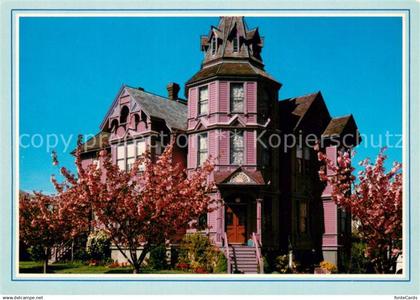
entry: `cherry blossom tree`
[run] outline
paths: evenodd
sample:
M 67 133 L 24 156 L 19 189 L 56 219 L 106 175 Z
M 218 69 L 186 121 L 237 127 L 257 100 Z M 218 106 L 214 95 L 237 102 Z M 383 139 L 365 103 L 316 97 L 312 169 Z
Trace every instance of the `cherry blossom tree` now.
M 394 162 L 392 169 L 387 172 L 384 166 L 387 157 L 382 149 L 373 164 L 368 158 L 359 163 L 363 170 L 358 172 L 357 177 L 353 175 L 354 169 L 351 164 L 352 155 L 349 151 L 339 152 L 336 163 L 329 160 L 325 154 L 317 148 L 318 152 L 318 159 L 323 164 L 319 172 L 320 179 L 331 186 L 331 196 L 338 206 L 350 211 L 358 226 L 358 230 L 362 239 L 366 242 L 367 246 L 365 255 L 370 259 L 377 273 L 390 273 L 394 271 L 395 264 L 402 247 L 401 243 L 402 233 L 402 164 Z
M 44 263 L 42 272 L 47 273 L 49 255 L 51 248 L 74 236 L 77 233 L 72 225 L 71 216 L 68 205 L 58 196 L 53 196 L 45 195 L 39 192 L 34 192 L 34 194 L 20 193 L 19 200 L 19 233 L 21 241 L 30 246 L 37 247 L 42 247 L 44 253 L 43 257 Z
M 102 229 L 108 234 L 113 243 L 132 266 L 134 273 L 138 273 L 145 258 L 152 248 L 174 238 L 177 233 L 188 228 L 202 214 L 207 212 L 212 201 L 208 194 L 213 186 L 208 183 L 208 176 L 214 168 L 209 160 L 201 167 L 187 176 L 186 171 L 178 164 L 173 161 L 173 143 L 168 145 L 163 154 L 153 161 L 149 152 L 138 158 L 129 171 L 120 170 L 117 165 L 113 164 L 109 153 L 105 150 L 99 151 L 100 169 L 93 164 L 83 168 L 81 157 L 81 145 L 76 151 L 76 159 L 77 175 L 72 174 L 67 168 L 61 168 L 61 173 L 65 179 L 62 183 L 53 180 L 59 195 L 63 195 L 67 202 L 75 204 L 75 212 L 80 211 L 87 217 L 90 208 L 93 212 L 94 218 L 81 218 L 75 228 L 79 230 L 87 225 L 86 220 L 91 221 L 95 228 Z M 59 164 L 55 156 L 54 163 Z

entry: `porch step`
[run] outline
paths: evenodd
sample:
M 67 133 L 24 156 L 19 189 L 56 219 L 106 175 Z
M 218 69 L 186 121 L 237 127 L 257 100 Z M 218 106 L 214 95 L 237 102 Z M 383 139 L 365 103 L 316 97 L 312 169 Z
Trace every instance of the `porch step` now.
M 246 274 L 254 274 L 258 273 L 258 265 L 256 255 L 255 247 L 243 245 L 229 245 L 229 251 L 232 264 L 232 269 L 234 273 L 238 272 Z

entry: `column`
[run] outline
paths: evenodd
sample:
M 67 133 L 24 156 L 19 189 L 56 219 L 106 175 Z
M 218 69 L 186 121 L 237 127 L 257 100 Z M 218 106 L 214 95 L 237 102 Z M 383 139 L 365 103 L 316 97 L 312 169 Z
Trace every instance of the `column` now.
M 257 217 L 256 222 L 256 233 L 259 241 L 262 243 L 262 203 L 263 199 L 261 198 L 257 198 L 256 201 L 256 213 Z
M 222 199 L 219 198 L 217 202 L 217 218 L 216 222 L 217 230 L 217 236 L 216 241 L 220 246 L 222 243 L 222 236 L 224 232 L 223 224 L 223 220 L 224 208 Z

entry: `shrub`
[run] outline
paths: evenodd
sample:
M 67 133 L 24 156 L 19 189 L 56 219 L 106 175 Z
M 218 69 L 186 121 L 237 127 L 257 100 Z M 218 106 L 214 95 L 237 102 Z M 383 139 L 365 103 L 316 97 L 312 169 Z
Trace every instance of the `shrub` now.
M 109 257 L 110 257 L 111 252 L 110 248 L 111 244 L 109 237 L 107 236 L 105 232 L 100 230 L 101 231 L 96 231 L 92 233 L 88 236 L 86 247 L 86 251 L 90 258 L 90 259 L 95 260 L 104 260 Z
M 89 256 L 86 250 L 86 248 L 78 248 L 74 253 L 74 260 L 83 261 L 85 261 L 89 259 Z
M 327 261 L 323 261 L 320 263 L 320 267 L 332 273 L 338 272 L 337 271 L 337 267 L 332 263 Z
M 213 271 L 215 272 L 213 273 L 226 273 L 228 268 L 227 267 L 227 260 L 225 256 L 222 252 L 219 251 L 218 256 L 217 262 L 215 267 Z
M 276 260 L 279 253 L 274 249 L 266 249 L 263 254 L 263 258 L 264 272 L 265 274 L 269 274 L 276 271 L 276 264 L 277 264 Z
M 177 269 L 184 270 L 184 271 L 189 269 L 190 267 L 190 265 L 186 263 L 178 263 L 176 266 Z
M 192 234 L 186 234 L 181 242 L 179 250 L 179 263 L 184 263 L 189 264 L 190 268 L 194 270 L 198 268 L 202 268 L 208 272 L 214 272 L 218 263 L 219 259 L 219 252 L 211 242 L 208 237 L 199 233 L 194 233 Z
M 155 247 L 150 251 L 150 255 L 149 259 L 148 264 L 149 267 L 155 270 L 160 270 L 167 269 L 168 267 L 167 259 L 166 254 L 166 246 L 163 244 L 160 245 Z
M 207 270 L 202 267 L 198 267 L 194 269 L 194 273 L 203 274 L 209 273 L 207 271 Z
M 372 267 L 372 265 L 370 261 L 366 256 L 365 254 L 366 250 L 366 243 L 358 241 L 352 243 L 351 254 L 351 256 L 349 264 L 349 273 L 359 274 L 374 273 Z
M 37 245 L 36 245 L 28 248 L 28 252 L 30 256 L 33 261 L 41 261 L 45 260 L 45 251 L 44 247 Z
M 286 253 L 285 255 L 281 255 L 276 258 L 276 270 L 280 273 L 291 273 L 292 271 L 289 267 L 289 257 Z M 292 269 L 294 266 L 293 264 Z

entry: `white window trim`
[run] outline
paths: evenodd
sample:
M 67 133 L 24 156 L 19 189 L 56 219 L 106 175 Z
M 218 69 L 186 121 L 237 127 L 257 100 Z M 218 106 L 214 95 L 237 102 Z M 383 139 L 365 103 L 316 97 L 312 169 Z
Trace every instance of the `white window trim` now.
M 246 82 L 240 81 L 232 81 L 228 82 L 228 109 L 227 107 L 228 114 L 245 114 L 247 113 L 246 106 L 247 108 L 246 89 Z M 242 84 L 243 86 L 243 91 L 244 95 L 243 100 L 243 108 L 242 112 L 237 112 L 232 110 L 231 93 L 232 88 L 232 84 Z
M 122 142 L 124 143 L 117 144 L 115 148 L 116 154 L 115 153 L 116 160 L 115 162 L 118 167 L 119 165 L 119 161 L 123 161 L 124 163 L 124 171 L 129 171 L 128 168 L 128 159 L 133 158 L 134 158 L 134 163 L 140 155 L 138 151 L 138 144 L 142 143 L 143 141 L 144 145 L 144 150 L 143 154 L 147 151 L 148 143 L 147 145 L 147 140 L 146 138 L 142 138 L 140 139 L 133 140 L 127 141 Z M 128 145 L 129 145 L 132 144 L 134 148 L 134 157 L 128 157 Z M 118 159 L 118 150 L 119 146 L 123 148 L 123 158 Z M 140 166 L 140 171 L 142 171 L 142 166 Z
M 208 84 L 204 84 L 206 85 L 199 86 L 197 89 L 197 117 L 209 115 L 210 105 L 210 85 Z M 207 88 L 207 112 L 203 113 L 201 113 L 201 107 L 200 94 L 200 90 L 206 88 Z
M 197 133 L 197 159 L 196 163 L 197 167 L 199 167 L 205 162 L 200 163 L 200 157 L 201 152 L 200 143 L 200 138 L 201 136 L 205 136 L 206 140 L 207 149 L 206 147 L 207 158 L 205 159 L 208 159 L 209 151 L 209 139 L 208 132 Z
M 229 164 L 232 165 L 245 165 L 246 159 L 246 145 L 245 130 L 239 129 L 234 129 L 229 131 Z M 232 156 L 233 152 L 232 135 L 234 132 L 238 132 L 242 133 L 242 142 L 243 146 L 242 153 L 242 163 L 238 164 L 233 162 Z

